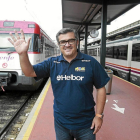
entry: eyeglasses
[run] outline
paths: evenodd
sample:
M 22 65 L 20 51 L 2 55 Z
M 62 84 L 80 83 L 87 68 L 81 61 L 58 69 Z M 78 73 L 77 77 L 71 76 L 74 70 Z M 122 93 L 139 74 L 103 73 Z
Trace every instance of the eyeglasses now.
M 61 46 L 65 46 L 67 43 L 67 41 L 69 45 L 71 45 L 75 43 L 76 39 L 68 39 L 70 40 L 65 41 L 67 40 L 63 40 L 59 42 L 60 47 Z

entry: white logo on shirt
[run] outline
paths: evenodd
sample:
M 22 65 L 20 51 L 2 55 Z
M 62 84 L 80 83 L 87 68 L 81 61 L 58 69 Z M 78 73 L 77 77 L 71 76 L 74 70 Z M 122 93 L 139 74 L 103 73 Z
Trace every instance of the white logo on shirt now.
M 90 62 L 92 60 L 82 60 L 82 62 Z
M 61 62 L 55 61 L 52 62 L 56 63 L 60 63 Z
M 70 76 L 65 75 L 65 76 L 62 75 L 58 75 L 56 79 L 59 81 L 62 80 L 73 80 L 82 81 L 84 77 L 85 76 L 74 76 L 72 73 Z

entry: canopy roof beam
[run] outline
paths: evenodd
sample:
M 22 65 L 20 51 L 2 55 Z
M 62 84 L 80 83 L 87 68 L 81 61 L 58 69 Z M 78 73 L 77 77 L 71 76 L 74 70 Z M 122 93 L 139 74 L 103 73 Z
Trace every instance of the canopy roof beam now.
M 97 26 L 95 25 L 101 25 L 101 23 L 84 23 L 80 22 L 68 21 L 64 20 L 63 23 L 73 24 L 78 25 L 84 25 L 84 26 L 88 24 L 88 26 L 95 26 L 93 25 Z
M 136 4 L 140 3 L 140 1 L 138 0 L 119 0 L 115 1 L 111 0 L 107 0 L 107 5 L 112 5 L 125 4 Z M 79 2 L 88 3 L 101 4 L 102 5 L 104 1 L 105 0 L 65 0 L 68 1 L 72 1 Z

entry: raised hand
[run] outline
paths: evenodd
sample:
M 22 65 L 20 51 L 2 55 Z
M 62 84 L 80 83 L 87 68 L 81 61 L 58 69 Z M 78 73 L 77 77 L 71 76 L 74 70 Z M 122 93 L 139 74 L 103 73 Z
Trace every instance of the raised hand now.
M 24 53 L 27 53 L 29 46 L 31 38 L 28 38 L 27 41 L 28 42 L 26 42 L 23 30 L 22 29 L 20 30 L 21 34 L 21 38 L 18 34 L 16 30 L 15 33 L 16 38 L 14 37 L 12 33 L 10 33 L 11 38 L 8 38 L 9 42 L 15 47 L 16 52 L 20 55 Z

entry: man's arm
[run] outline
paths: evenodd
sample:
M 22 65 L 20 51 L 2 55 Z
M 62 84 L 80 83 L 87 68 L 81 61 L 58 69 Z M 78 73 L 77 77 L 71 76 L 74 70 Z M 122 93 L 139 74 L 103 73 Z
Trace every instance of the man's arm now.
M 28 55 L 29 54 L 26 53 L 19 55 L 20 63 L 21 68 L 23 72 L 25 75 L 25 76 L 30 77 L 36 77 L 36 74 L 34 70 L 32 65 L 31 64 L 29 60 Z
M 28 38 L 27 42 L 26 42 L 23 30 L 20 30 L 21 34 L 21 36 L 18 35 L 17 31 L 15 31 L 15 34 L 16 38 L 14 37 L 12 33 L 10 33 L 11 38 L 8 38 L 9 42 L 14 46 L 17 53 L 19 54 L 20 64 L 22 70 L 25 75 L 25 76 L 32 77 L 36 77 L 36 74 L 29 60 L 28 55 L 28 50 L 31 38 Z
M 102 114 L 103 112 L 106 100 L 106 91 L 105 87 L 101 87 L 103 88 L 97 89 L 96 104 L 96 114 Z M 102 125 L 103 121 L 103 119 L 97 116 L 95 116 L 92 123 L 91 129 L 93 129 L 95 126 L 95 129 L 93 133 L 94 134 L 96 134 L 98 132 Z

